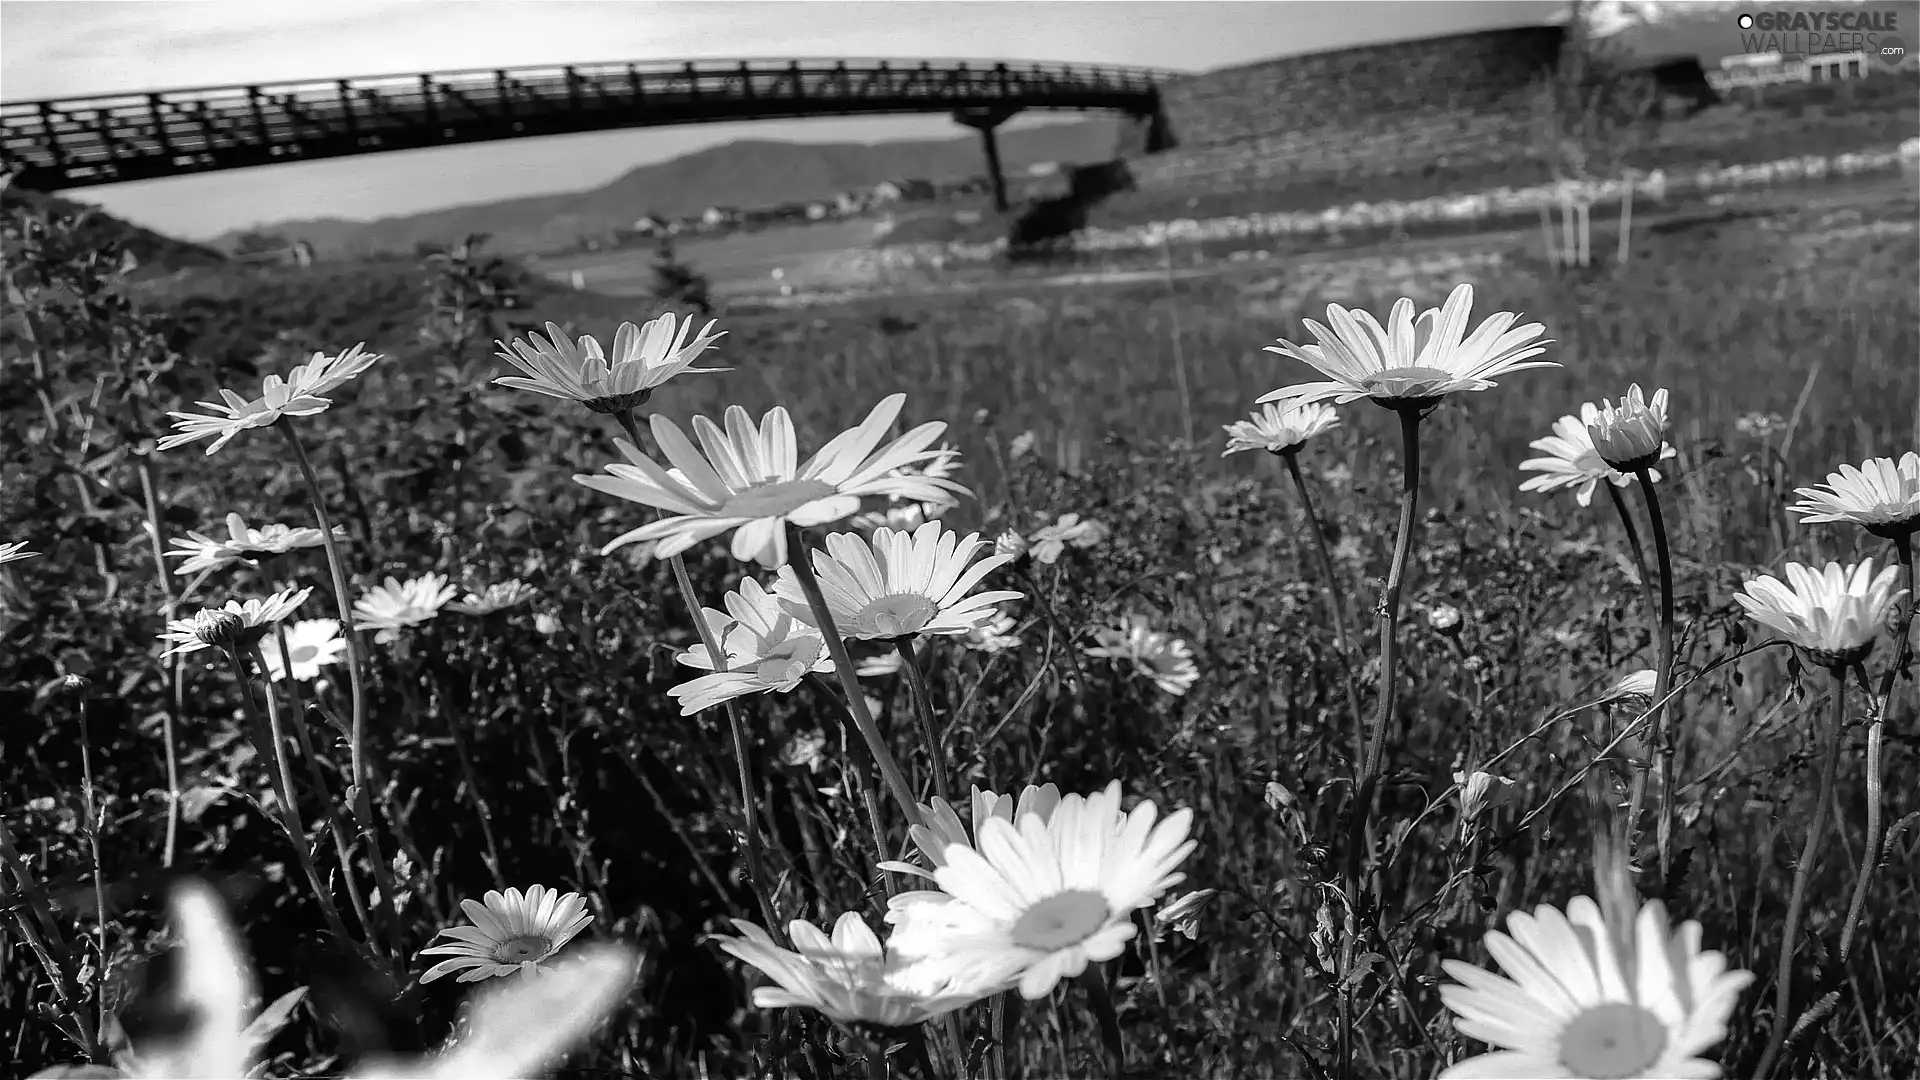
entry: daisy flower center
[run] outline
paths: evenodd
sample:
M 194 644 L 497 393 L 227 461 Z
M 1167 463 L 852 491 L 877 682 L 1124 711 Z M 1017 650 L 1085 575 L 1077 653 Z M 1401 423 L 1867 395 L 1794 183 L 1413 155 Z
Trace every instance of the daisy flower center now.
M 493 951 L 494 959 L 501 964 L 516 964 L 543 959 L 551 952 L 553 945 L 550 939 L 541 935 L 524 935 L 508 939 L 496 945 Z
M 1392 367 L 1360 379 L 1360 384 L 1376 394 L 1391 396 L 1420 396 L 1429 391 L 1436 385 L 1452 381 L 1455 377 L 1452 373 L 1438 368 L 1422 366 Z
M 764 682 L 780 685 L 796 682 L 804 676 L 817 658 L 818 647 L 809 641 L 791 641 L 778 646 L 756 664 L 755 671 L 756 678 Z
M 1025 948 L 1049 953 L 1084 941 L 1105 925 L 1111 913 L 1104 894 L 1086 890 L 1068 890 L 1043 899 L 1029 907 L 1012 926 L 1011 935 L 1012 943 Z
M 896 594 L 877 599 L 863 607 L 858 614 L 859 621 L 870 624 L 884 637 L 892 638 L 905 636 L 916 633 L 927 625 L 937 614 L 937 609 L 933 602 L 922 594 Z
M 763 481 L 733 496 L 719 512 L 729 517 L 760 518 L 783 517 L 814 501 L 833 495 L 836 489 L 833 485 L 813 479 Z
M 1576 1015 L 1561 1032 L 1559 1038 L 1559 1061 L 1573 1075 L 1602 1080 L 1621 1080 L 1649 1075 L 1660 1059 L 1667 1042 L 1666 1026 L 1652 1012 L 1642 1006 L 1625 1003 L 1609 1003 L 1590 1008 Z

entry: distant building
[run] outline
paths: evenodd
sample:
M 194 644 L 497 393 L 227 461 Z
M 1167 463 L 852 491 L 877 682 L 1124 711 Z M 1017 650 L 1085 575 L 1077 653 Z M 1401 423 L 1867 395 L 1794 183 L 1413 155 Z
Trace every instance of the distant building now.
M 710 206 L 703 211 L 700 220 L 701 225 L 708 228 L 715 228 L 732 223 L 740 219 L 741 213 L 737 208 L 721 206 Z
M 843 214 L 856 214 L 863 210 L 867 204 L 867 199 L 860 193 L 844 191 L 834 195 L 833 205 L 836 212 Z
M 1048 177 L 1058 174 L 1061 170 L 1061 164 L 1057 161 L 1036 162 L 1027 168 L 1026 175 L 1033 177 Z
M 653 236 L 666 233 L 670 230 L 671 224 L 667 219 L 656 214 L 649 213 L 634 221 L 632 225 L 632 231 L 643 236 Z
M 884 181 L 871 187 L 869 194 L 871 203 L 878 204 L 900 201 L 904 195 L 903 187 L 898 183 L 891 181 Z
M 834 208 L 830 203 L 817 201 L 806 204 L 805 215 L 808 220 L 813 221 L 823 220 L 831 215 Z

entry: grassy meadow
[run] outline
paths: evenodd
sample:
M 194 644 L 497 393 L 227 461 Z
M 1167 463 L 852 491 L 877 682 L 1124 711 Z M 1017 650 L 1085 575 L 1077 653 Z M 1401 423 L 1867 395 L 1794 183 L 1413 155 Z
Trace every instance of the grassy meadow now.
M 1109 526 L 1099 543 L 996 570 L 1020 644 L 991 653 L 942 638 L 920 644 L 952 797 L 1046 782 L 1193 809 L 1195 850 L 1172 894 L 1217 889 L 1188 934 L 1151 921 L 1106 971 L 1111 1018 L 1074 982 L 1021 1009 L 1006 1047 L 984 1005 L 957 1020 L 970 1075 L 1244 1078 L 1338 1075 L 1341 998 L 1353 1000 L 1352 1076 L 1424 1079 L 1481 1047 L 1456 1031 L 1439 996 L 1444 957 L 1490 966 L 1482 938 L 1513 911 L 1593 893 L 1592 846 L 1633 769 L 1613 737 L 1639 714 L 1604 691 L 1656 659 L 1649 598 L 1609 498 L 1519 492 L 1519 463 L 1559 417 L 1638 385 L 1672 393 L 1662 497 L 1676 580 L 1675 868 L 1663 877 L 1646 838 L 1637 885 L 1753 976 L 1711 1057 L 1744 1078 L 1765 1052 L 1790 894 L 1839 691 L 1848 697 L 1830 824 L 1807 878 L 1788 1020 L 1802 1019 L 1772 1075 L 1894 1080 L 1920 1060 L 1920 860 L 1913 681 L 1897 683 L 1884 734 L 1886 840 L 1853 955 L 1835 960 L 1867 833 L 1866 695 L 1771 646 L 1730 599 L 1745 580 L 1793 561 L 1892 559 L 1892 547 L 1850 527 L 1802 524 L 1784 511 L 1792 488 L 1920 441 L 1920 249 L 1910 185 L 1884 199 L 1695 215 L 1644 235 L 1629 266 L 1556 273 L 1524 242 L 1470 238 L 1314 260 L 1281 258 L 1202 276 L 719 312 L 718 374 L 676 377 L 645 408 L 675 419 L 784 405 L 806 455 L 895 391 L 908 395 L 901 427 L 943 419 L 971 496 L 942 519 L 959 531 L 1035 533 L 1069 513 Z M 627 941 L 641 956 L 631 991 L 560 1076 L 875 1076 L 859 1041 L 810 1010 L 752 1008 L 757 975 L 706 939 L 758 914 L 757 884 L 784 921 L 886 909 L 861 794 L 876 784 L 832 679 L 744 699 L 753 824 L 721 709 L 682 718 L 666 690 L 698 673 L 673 658 L 697 641 L 666 563 L 604 543 L 654 515 L 570 481 L 615 459 L 613 417 L 499 385 L 490 340 L 552 318 L 600 339 L 660 312 L 646 300 L 563 291 L 512 268 L 467 263 L 185 273 L 134 286 L 16 223 L 7 263 L 28 304 L 9 306 L 0 392 L 0 536 L 40 554 L 0 568 L 1 1056 L 19 1076 L 179 1029 L 158 988 L 167 883 L 184 873 L 212 880 L 230 905 L 268 1003 L 302 990 L 260 1053 L 270 1077 L 337 1075 L 382 1053 L 422 1053 L 457 1032 L 467 986 L 422 981 L 421 949 L 487 889 L 543 884 L 585 897 L 592 939 Z M 366 768 L 382 873 L 360 837 L 334 847 L 324 823 L 350 816 L 346 668 L 294 687 L 286 723 L 305 728 L 292 785 L 346 935 L 331 931 L 279 825 L 279 801 L 231 670 L 212 649 L 161 660 L 162 615 L 312 585 L 299 620 L 333 616 L 332 580 L 317 548 L 161 587 L 151 540 L 220 530 L 223 516 L 312 526 L 307 490 L 277 430 L 152 453 L 170 410 L 359 342 L 388 355 L 297 426 L 337 523 L 353 591 L 437 571 L 468 590 L 515 578 L 539 590 L 530 603 L 483 617 L 444 612 L 387 644 L 370 636 Z M 1545 324 L 1556 363 L 1447 400 L 1424 422 L 1417 536 L 1400 606 L 1398 696 L 1366 859 L 1378 867 L 1363 957 L 1341 975 L 1335 901 L 1356 769 L 1351 716 L 1374 709 L 1382 674 L 1374 613 L 1394 547 L 1402 452 L 1393 414 L 1362 400 L 1298 456 L 1337 579 L 1325 581 L 1298 493 L 1277 458 L 1222 452 L 1223 431 L 1268 390 L 1320 376 L 1261 349 L 1335 302 L 1384 314 L 1400 295 L 1433 307 L 1461 280 L 1475 285 L 1475 319 L 1505 309 Z M 1199 679 L 1179 696 L 1085 649 L 1125 616 L 1189 643 Z M 915 789 L 932 783 L 909 680 L 896 669 L 860 681 Z M 704 605 L 765 570 L 698 543 L 685 559 Z M 1480 768 L 1515 781 L 1483 822 L 1466 829 L 1452 774 Z M 348 908 L 347 881 L 391 880 L 365 924 Z M 765 880 L 748 882 L 744 834 L 764 836 Z M 1117 1020 L 1125 1063 L 1105 1061 L 1106 1019 Z M 1885 641 L 1866 662 L 1876 684 L 1895 653 Z M 891 1075 L 921 1074 L 902 1050 Z

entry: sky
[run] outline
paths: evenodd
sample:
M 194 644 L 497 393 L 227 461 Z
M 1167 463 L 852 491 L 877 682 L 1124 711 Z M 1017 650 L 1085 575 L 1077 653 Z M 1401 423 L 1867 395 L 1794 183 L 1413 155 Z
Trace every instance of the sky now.
M 149 0 L 0 0 L 0 99 L 9 102 L 91 94 L 452 69 L 607 61 L 765 57 L 986 58 L 1136 65 L 1199 71 L 1284 55 L 1551 20 L 1566 6 L 1545 0 L 1142 2 L 1019 0 L 1001 2 L 641 0 Z M 71 195 L 169 235 L 202 240 L 235 228 L 299 218 L 336 217 L 364 220 L 495 199 L 597 187 L 630 169 L 744 137 L 845 143 L 964 135 L 944 116 L 728 123 L 628 130 L 391 153 L 80 189 Z

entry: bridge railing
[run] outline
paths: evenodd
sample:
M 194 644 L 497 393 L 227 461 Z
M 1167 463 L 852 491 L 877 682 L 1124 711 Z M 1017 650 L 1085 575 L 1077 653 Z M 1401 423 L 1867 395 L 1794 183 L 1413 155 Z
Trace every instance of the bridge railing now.
M 711 118 L 716 115 L 766 116 L 875 111 L 909 102 L 928 109 L 1016 99 L 1031 105 L 1077 108 L 1118 107 L 1147 100 L 1168 73 L 1139 68 L 959 61 L 711 61 L 563 65 L 300 81 L 0 104 L 0 156 L 74 177 L 117 174 L 123 162 L 164 160 L 180 172 L 211 166 L 224 152 L 246 149 L 258 157 L 300 157 L 311 140 L 349 140 L 364 150 L 465 140 L 481 129 L 497 134 L 583 129 L 615 112 L 627 117 L 652 113 L 659 122 Z

